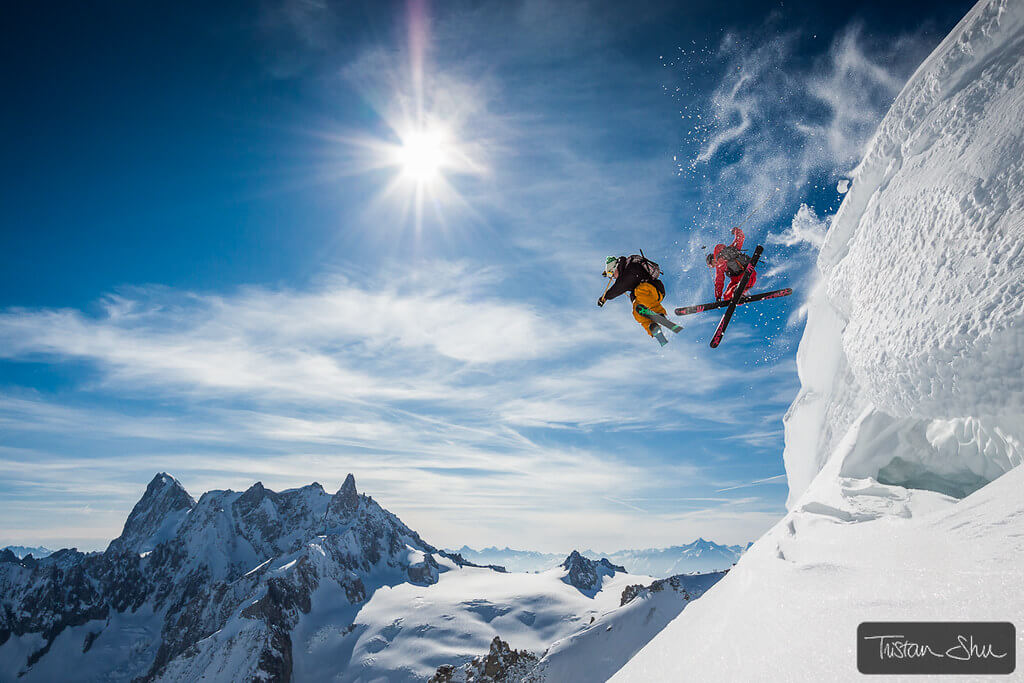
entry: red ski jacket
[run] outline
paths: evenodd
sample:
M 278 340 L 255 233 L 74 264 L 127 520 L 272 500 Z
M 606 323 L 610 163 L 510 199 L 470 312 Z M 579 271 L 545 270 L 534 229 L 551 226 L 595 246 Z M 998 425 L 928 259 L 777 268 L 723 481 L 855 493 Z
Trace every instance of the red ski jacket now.
M 720 251 L 727 246 L 724 244 L 719 244 L 715 246 L 713 253 L 713 266 L 715 270 L 715 286 L 714 290 L 716 300 L 720 300 L 723 292 L 725 279 L 729 266 L 729 262 L 723 258 L 719 258 Z M 741 229 L 737 227 L 732 229 L 735 238 L 730 246 L 734 247 L 739 250 L 742 249 L 745 238 L 745 235 Z M 735 276 L 730 275 L 730 277 L 739 277 Z

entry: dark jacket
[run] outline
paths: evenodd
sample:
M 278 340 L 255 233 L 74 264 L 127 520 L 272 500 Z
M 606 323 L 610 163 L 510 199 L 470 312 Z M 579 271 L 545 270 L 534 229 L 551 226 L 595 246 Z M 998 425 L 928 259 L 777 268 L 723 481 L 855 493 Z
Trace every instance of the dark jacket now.
M 665 288 L 660 279 L 651 278 L 649 274 L 640 264 L 635 262 L 627 265 L 627 257 L 620 257 L 617 267 L 619 275 L 603 297 L 607 300 L 611 300 L 628 291 L 631 300 L 635 299 L 634 291 L 636 287 L 645 282 L 651 283 L 659 292 L 662 298 L 665 296 Z

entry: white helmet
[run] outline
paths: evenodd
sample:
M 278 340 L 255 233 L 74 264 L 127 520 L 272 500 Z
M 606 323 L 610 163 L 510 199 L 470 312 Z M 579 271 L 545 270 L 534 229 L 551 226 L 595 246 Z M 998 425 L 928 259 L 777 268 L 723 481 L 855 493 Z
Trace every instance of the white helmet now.
M 608 256 L 606 259 L 604 274 L 606 277 L 611 278 L 615 277 L 615 271 L 617 270 L 619 259 L 619 257 L 613 256 Z

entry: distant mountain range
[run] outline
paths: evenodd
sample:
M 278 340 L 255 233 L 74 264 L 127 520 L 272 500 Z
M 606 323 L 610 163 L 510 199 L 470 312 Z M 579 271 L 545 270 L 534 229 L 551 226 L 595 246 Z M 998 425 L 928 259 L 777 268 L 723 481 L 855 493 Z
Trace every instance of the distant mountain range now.
M 18 559 L 22 559 L 28 555 L 32 555 L 36 559 L 40 559 L 51 555 L 54 551 L 41 546 L 34 547 L 14 545 L 10 545 L 0 549 L 0 553 L 5 550 L 10 550 Z
M 592 550 L 581 551 L 582 556 L 596 560 L 606 558 L 612 562 L 623 566 L 629 572 L 662 578 L 681 574 L 720 571 L 730 568 L 739 558 L 749 545 L 723 545 L 700 538 L 689 544 L 658 549 L 624 550 L 603 554 Z M 500 565 L 512 572 L 534 572 L 546 570 L 558 564 L 566 555 L 560 554 L 492 547 L 476 550 L 464 545 L 456 552 L 466 559 L 475 563 Z
M 316 483 L 276 493 L 258 482 L 243 492 L 212 490 L 196 500 L 171 476 L 162 473 L 155 476 L 128 517 L 120 536 L 103 552 L 57 551 L 43 558 L 0 550 L 0 681 L 166 681 L 392 681 L 458 680 L 508 663 L 505 680 L 516 680 L 517 671 L 529 669 L 531 682 L 571 680 L 573 671 L 585 672 L 584 680 L 606 680 L 722 574 L 678 577 L 660 583 L 649 576 L 629 574 L 605 557 L 595 561 L 574 550 L 561 564 L 538 573 L 508 573 L 500 567 L 479 566 L 459 554 L 437 549 L 371 498 L 358 492 L 351 474 L 333 496 Z

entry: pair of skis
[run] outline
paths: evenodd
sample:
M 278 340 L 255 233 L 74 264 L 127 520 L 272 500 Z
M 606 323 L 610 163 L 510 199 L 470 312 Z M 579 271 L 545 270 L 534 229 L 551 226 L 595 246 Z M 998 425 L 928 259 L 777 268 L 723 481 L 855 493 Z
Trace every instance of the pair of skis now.
M 653 336 L 661 346 L 665 346 L 668 342 L 660 328 L 663 326 L 675 333 L 680 332 L 683 328 L 666 317 L 644 306 L 641 305 L 636 308 L 640 314 L 655 322 Z
M 719 301 L 699 305 L 684 307 L 675 308 L 675 315 L 687 315 L 701 312 L 725 307 L 731 305 L 732 299 Z M 792 294 L 792 288 L 785 288 L 741 297 L 737 305 L 741 305 L 762 300 L 786 296 Z

